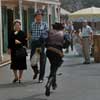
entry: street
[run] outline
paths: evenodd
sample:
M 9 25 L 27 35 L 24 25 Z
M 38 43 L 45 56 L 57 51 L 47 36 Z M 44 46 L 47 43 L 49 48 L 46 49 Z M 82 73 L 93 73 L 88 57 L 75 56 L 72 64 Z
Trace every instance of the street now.
M 23 83 L 19 84 L 18 83 L 14 84 L 12 84 L 13 76 L 12 71 L 11 73 L 10 67 L 9 65 L 2 68 L 0 68 L 0 100 L 100 100 L 100 64 L 96 64 L 92 63 L 93 64 L 83 65 L 82 62 L 83 61 L 82 57 L 72 56 L 74 55 L 68 55 L 66 54 L 64 58 L 64 62 L 62 66 L 59 70 L 57 74 L 57 79 L 58 86 L 57 90 L 53 91 L 51 91 L 51 95 L 50 97 L 46 97 L 44 94 L 45 92 L 45 86 L 49 72 L 49 62 L 47 61 L 46 73 L 44 81 L 45 82 L 41 84 L 36 82 L 38 82 L 38 80 L 32 80 L 32 71 L 30 67 L 29 58 L 27 58 L 28 60 L 28 67 L 27 71 L 24 72 L 23 79 Z

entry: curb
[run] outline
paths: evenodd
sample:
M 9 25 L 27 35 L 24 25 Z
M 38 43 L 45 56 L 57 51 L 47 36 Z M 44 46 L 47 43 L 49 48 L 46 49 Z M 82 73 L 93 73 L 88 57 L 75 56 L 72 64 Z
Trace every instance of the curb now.
M 1 63 L 0 64 L 0 68 L 1 68 L 11 63 L 11 62 L 12 61 L 8 60 L 6 61 L 5 61 Z

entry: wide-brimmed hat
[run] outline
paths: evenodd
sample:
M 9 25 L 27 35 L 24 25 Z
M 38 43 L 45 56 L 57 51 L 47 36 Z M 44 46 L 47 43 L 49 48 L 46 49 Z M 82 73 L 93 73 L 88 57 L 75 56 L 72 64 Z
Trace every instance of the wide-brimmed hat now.
M 53 29 L 59 30 L 63 30 L 64 29 L 64 25 L 62 23 L 56 22 L 53 24 L 52 23 Z
M 21 20 L 19 19 L 15 19 L 13 23 L 14 23 L 15 26 L 16 23 L 20 23 L 21 25 Z
M 38 9 L 35 13 L 34 16 L 36 17 L 38 15 L 42 15 L 43 16 L 44 15 L 44 11 L 42 9 Z

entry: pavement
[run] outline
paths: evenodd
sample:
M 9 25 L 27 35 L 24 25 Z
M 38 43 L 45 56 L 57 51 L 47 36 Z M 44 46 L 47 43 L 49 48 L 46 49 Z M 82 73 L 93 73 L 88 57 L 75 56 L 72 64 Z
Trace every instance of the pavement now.
M 46 71 L 45 76 L 44 83 L 40 84 L 36 82 L 38 82 L 38 80 L 32 80 L 32 71 L 30 67 L 29 57 L 27 57 L 27 61 L 28 67 L 27 71 L 24 72 L 23 79 L 23 83 L 19 84 L 18 83 L 14 84 L 12 84 L 13 76 L 13 74 L 9 67 L 11 66 L 9 65 L 7 65 L 2 68 L 0 68 L 0 100 L 100 100 L 100 64 L 98 63 L 94 63 L 92 58 L 92 63 L 90 64 L 84 65 L 82 64 L 83 60 L 83 58 L 82 57 L 78 57 L 75 53 L 68 53 L 70 54 L 65 54 L 64 61 L 64 62 L 60 69 L 58 70 L 57 75 L 57 80 L 58 86 L 57 90 L 53 91 L 51 91 L 51 95 L 50 97 L 46 97 L 44 94 L 45 90 L 45 86 L 49 72 L 49 62 L 47 61 L 46 67 Z
M 2 60 L 1 62 L 0 60 L 0 67 L 2 67 L 10 63 L 11 62 L 10 59 L 10 55 L 6 54 L 4 54 Z

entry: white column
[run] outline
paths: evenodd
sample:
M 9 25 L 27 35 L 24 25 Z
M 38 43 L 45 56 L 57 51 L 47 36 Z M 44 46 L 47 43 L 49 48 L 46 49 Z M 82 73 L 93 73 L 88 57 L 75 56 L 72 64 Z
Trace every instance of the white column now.
M 55 12 L 54 10 L 55 14 L 55 22 L 59 22 L 57 20 L 57 14 L 56 9 L 56 5 L 54 6 Z
M 23 17 L 22 17 L 23 5 L 22 4 L 23 0 L 19 0 L 19 14 L 21 22 L 22 23 L 22 21 Z M 21 25 L 21 30 L 22 28 L 22 24 Z
M 60 10 L 61 10 L 59 5 L 58 8 L 58 20 L 60 23 Z
M 2 34 L 2 18 L 1 5 L 1 0 L 0 1 L 0 61 L 2 61 L 3 55 L 3 47 Z
M 35 2 L 35 13 L 37 10 L 37 2 Z
M 50 28 L 50 23 L 49 20 L 50 22 L 49 16 L 51 13 L 50 4 L 48 4 L 48 9 L 47 7 L 48 11 L 48 25 Z

